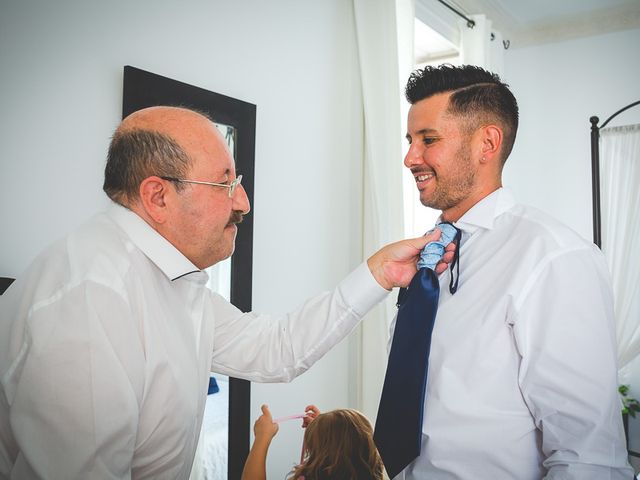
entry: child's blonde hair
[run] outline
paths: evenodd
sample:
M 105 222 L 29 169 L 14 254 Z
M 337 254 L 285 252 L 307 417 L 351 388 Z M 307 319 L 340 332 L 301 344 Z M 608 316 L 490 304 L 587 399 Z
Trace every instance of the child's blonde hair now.
M 309 424 L 304 435 L 305 447 L 305 458 L 302 464 L 295 467 L 289 479 L 322 480 L 326 479 L 339 480 L 383 480 L 383 465 L 373 440 L 373 430 L 370 423 L 365 416 L 356 410 L 348 409 L 340 409 L 320 414 Z

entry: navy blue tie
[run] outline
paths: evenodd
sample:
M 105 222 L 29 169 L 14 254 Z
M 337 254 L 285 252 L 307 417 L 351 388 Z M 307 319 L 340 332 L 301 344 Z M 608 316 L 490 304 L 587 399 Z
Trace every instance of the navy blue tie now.
M 418 270 L 407 289 L 401 289 L 398 299 L 398 312 L 375 428 L 374 439 L 390 479 L 394 478 L 420 454 L 421 447 L 423 415 L 431 337 L 437 310 L 439 295 L 439 283 L 437 275 L 433 271 L 447 244 L 454 240 L 459 248 L 461 232 L 449 223 L 438 224 L 442 233 L 440 241 L 427 245 L 423 251 L 422 258 L 428 261 L 418 263 Z M 457 288 L 457 279 L 453 282 L 453 268 L 458 262 L 458 247 L 451 265 L 451 279 L 450 290 L 453 294 Z

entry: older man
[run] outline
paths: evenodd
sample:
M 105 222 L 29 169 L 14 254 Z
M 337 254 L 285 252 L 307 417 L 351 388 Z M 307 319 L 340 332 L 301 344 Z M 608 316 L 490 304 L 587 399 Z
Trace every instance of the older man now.
M 373 255 L 334 289 L 307 301 L 302 307 L 281 318 L 241 312 L 206 287 L 207 275 L 202 270 L 232 255 L 238 223 L 251 207 L 228 149 L 210 119 L 183 108 L 155 107 L 136 112 L 124 120 L 113 136 L 105 172 L 104 190 L 115 203 L 76 231 L 47 249 L 0 299 L 0 477 L 69 479 L 74 478 L 188 478 L 202 419 L 210 370 L 255 381 L 288 381 L 306 370 L 352 330 L 363 315 L 387 294 L 390 287 L 407 284 L 415 272 L 417 253 L 432 236 L 392 244 Z

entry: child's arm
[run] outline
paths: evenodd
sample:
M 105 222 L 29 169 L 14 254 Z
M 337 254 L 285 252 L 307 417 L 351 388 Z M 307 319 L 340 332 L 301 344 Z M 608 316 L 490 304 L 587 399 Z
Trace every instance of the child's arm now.
M 242 480 L 266 480 L 266 457 L 271 441 L 277 432 L 279 427 L 278 424 L 273 422 L 272 417 L 267 406 L 263 404 L 261 408 L 263 413 L 254 424 L 254 429 L 255 439 L 248 456 L 242 474 Z

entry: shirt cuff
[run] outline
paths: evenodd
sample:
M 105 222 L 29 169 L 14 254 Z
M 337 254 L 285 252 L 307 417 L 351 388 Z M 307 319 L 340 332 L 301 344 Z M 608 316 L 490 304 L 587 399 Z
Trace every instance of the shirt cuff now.
M 360 316 L 364 315 L 372 308 L 385 298 L 390 292 L 384 288 L 376 281 L 368 267 L 367 262 L 363 262 L 337 286 L 344 299 Z

